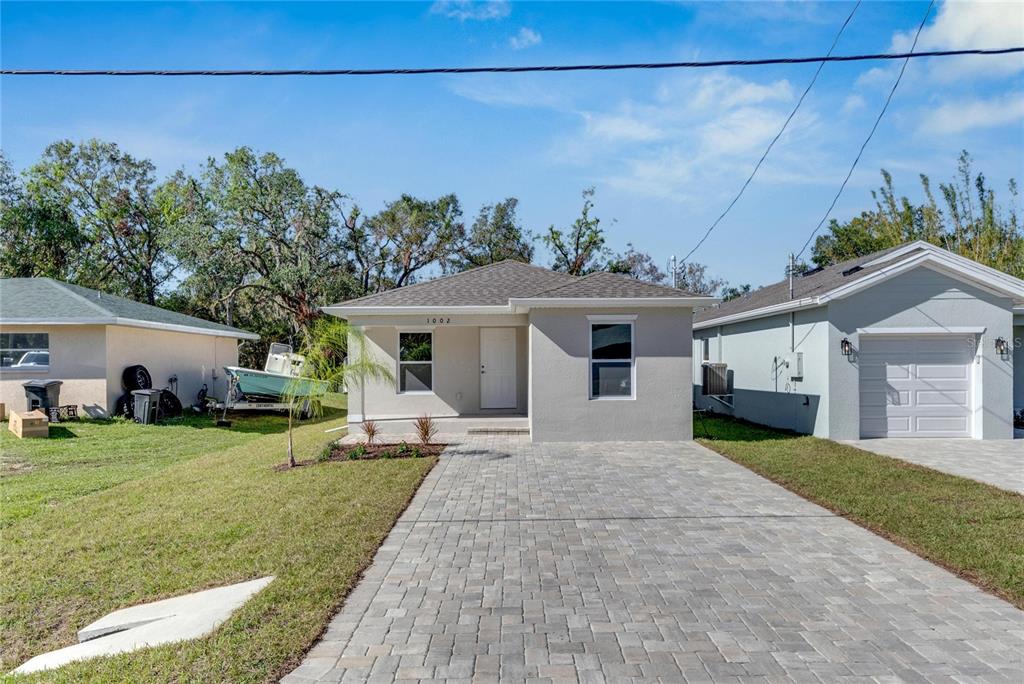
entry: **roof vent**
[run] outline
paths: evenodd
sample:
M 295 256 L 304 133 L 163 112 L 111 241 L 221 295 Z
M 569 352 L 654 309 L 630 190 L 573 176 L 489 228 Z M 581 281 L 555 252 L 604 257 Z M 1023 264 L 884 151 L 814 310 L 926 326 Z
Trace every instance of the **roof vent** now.
M 842 272 L 843 277 L 848 276 L 863 270 L 863 266 L 857 265 Z
M 800 277 L 805 277 L 816 274 L 824 270 L 824 267 L 819 266 L 799 274 Z

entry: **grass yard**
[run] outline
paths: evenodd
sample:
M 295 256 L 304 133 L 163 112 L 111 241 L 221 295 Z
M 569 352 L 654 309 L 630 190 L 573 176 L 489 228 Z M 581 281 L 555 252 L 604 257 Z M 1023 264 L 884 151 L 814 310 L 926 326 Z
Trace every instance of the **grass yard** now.
M 8 463 L 18 464 L 0 482 L 0 495 L 15 502 L 15 511 L 0 534 L 0 671 L 6 672 L 33 655 L 76 642 L 76 629 L 117 608 L 268 575 L 277 578 L 207 639 L 77 663 L 34 677 L 39 681 L 207 681 L 270 682 L 296 666 L 334 613 L 434 462 L 434 458 L 331 462 L 280 472 L 273 467 L 285 461 L 284 418 L 266 416 L 236 419 L 231 429 L 215 428 L 208 419 L 190 419 L 177 424 L 154 427 L 117 423 L 69 423 L 67 439 L 1 443 Z M 314 458 L 332 436 L 323 430 L 344 424 L 344 413 L 336 409 L 321 421 L 302 425 L 296 432 L 297 457 Z
M 694 429 L 700 443 L 798 494 L 881 535 L 1024 609 L 1024 496 L 827 440 L 782 432 L 726 418 L 708 417 L 702 419 L 711 437 L 705 439 L 700 419 L 695 418 Z

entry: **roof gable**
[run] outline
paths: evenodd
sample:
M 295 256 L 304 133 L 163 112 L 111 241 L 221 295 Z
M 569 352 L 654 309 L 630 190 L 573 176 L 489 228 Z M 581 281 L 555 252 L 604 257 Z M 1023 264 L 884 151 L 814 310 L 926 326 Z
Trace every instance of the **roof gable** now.
M 791 297 L 788 279 L 764 287 L 713 308 L 702 310 L 695 315 L 695 327 L 704 327 L 737 320 L 746 320 L 770 315 L 792 308 L 824 305 L 831 299 L 846 296 L 909 269 L 924 266 L 939 268 L 960 279 L 1011 296 L 1024 297 L 1024 282 L 1018 279 L 925 242 L 918 241 L 884 250 L 843 262 L 794 278 L 794 289 Z

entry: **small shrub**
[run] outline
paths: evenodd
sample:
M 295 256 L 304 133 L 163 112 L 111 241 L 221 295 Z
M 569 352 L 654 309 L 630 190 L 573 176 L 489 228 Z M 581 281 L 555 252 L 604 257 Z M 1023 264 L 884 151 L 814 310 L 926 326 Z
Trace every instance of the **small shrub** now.
M 366 453 L 366 446 L 360 443 L 356 445 L 349 451 L 348 456 L 348 460 L 357 460 L 363 457 Z
M 318 455 L 316 460 L 321 463 L 330 460 L 331 457 L 335 448 L 335 444 L 333 442 L 324 446 L 320 453 Z
M 382 459 L 391 459 L 396 458 L 397 454 L 393 450 L 389 449 L 385 449 L 377 453 L 378 457 Z
M 427 446 L 438 432 L 438 426 L 429 414 L 422 414 L 415 420 L 415 427 L 420 443 Z
M 411 448 L 408 443 L 403 440 L 399 445 L 396 450 L 399 456 L 410 456 Z
M 411 447 L 411 456 L 414 458 L 422 458 L 425 454 L 421 451 L 419 447 Z
M 361 428 L 366 436 L 366 443 L 371 446 L 374 444 L 379 433 L 379 427 L 375 421 L 368 420 L 361 423 Z

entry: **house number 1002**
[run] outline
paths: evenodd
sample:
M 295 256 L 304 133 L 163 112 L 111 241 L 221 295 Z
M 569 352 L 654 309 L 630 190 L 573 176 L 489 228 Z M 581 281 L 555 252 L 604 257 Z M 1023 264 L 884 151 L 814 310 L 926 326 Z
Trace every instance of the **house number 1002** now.
M 450 324 L 450 317 L 427 317 L 426 322 L 429 324 Z

